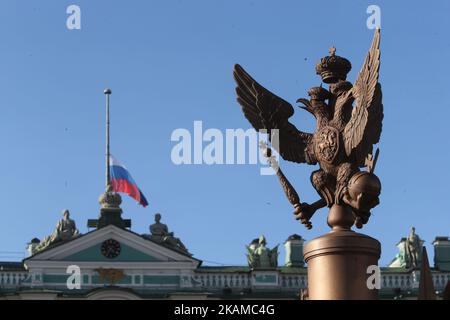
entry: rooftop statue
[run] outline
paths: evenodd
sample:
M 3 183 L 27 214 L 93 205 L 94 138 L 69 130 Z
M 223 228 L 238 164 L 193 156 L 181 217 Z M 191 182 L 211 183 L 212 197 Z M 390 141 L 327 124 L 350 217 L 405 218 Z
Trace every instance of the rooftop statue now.
M 46 248 L 53 244 L 65 241 L 70 240 L 75 237 L 79 236 L 79 232 L 76 227 L 76 224 L 74 220 L 70 219 L 70 213 L 67 209 L 63 211 L 63 219 L 59 220 L 54 231 L 51 235 L 46 237 L 38 244 L 33 248 L 31 253 L 33 254 Z
M 408 255 L 410 258 L 411 266 L 414 267 L 418 267 L 419 265 L 420 257 L 422 250 L 422 246 L 421 241 L 419 237 L 415 232 L 415 228 L 413 227 L 412 227 L 409 235 L 406 242 L 407 244 L 406 248 L 407 248 Z
M 167 225 L 160 222 L 161 218 L 161 214 L 157 213 L 155 216 L 155 223 L 149 226 L 151 235 L 147 235 L 146 237 L 153 241 L 158 243 L 167 245 L 172 248 L 177 249 L 185 253 L 189 253 L 187 249 L 181 241 L 180 239 L 175 237 L 173 232 L 169 232 Z
M 312 173 L 311 182 L 321 198 L 312 204 L 301 203 L 297 193 L 277 165 L 270 148 L 263 144 L 267 156 L 271 164 L 276 170 L 281 183 L 289 200 L 294 206 L 296 219 L 301 221 L 308 229 L 312 227 L 310 220 L 315 211 L 326 206 L 331 208 L 335 205 L 344 207 L 354 215 L 349 226 L 354 224 L 360 228 L 369 221 L 370 210 L 378 204 L 381 187 L 380 179 L 373 173 L 379 152 L 373 153 L 373 145 L 379 142 L 382 128 L 383 111 L 381 87 L 378 81 L 380 61 L 380 30 L 377 28 L 369 52 L 354 84 L 345 80 L 351 68 L 350 61 L 337 55 L 334 47 L 330 49 L 329 56 L 322 58 L 316 66 L 316 73 L 320 75 L 324 83 L 329 85 L 328 90 L 321 86 L 311 88 L 308 92 L 310 99 L 301 98 L 296 101 L 302 104 L 301 108 L 313 115 L 316 120 L 316 129 L 314 133 L 308 133 L 298 130 L 289 120 L 294 113 L 294 107 L 289 103 L 268 90 L 258 83 L 239 65 L 235 65 L 233 76 L 237 85 L 236 89 L 237 99 L 245 116 L 256 130 L 267 130 L 273 147 L 284 160 L 312 165 L 319 164 L 320 168 Z M 367 171 L 360 171 L 362 167 L 367 167 Z M 332 226 L 334 222 L 329 219 L 328 223 Z
M 415 232 L 415 227 L 412 227 L 410 233 L 407 238 L 402 238 L 397 245 L 399 252 L 394 259 L 389 265 L 389 267 L 420 268 L 420 263 L 422 259 L 422 249 L 424 242 Z
M 278 265 L 278 245 L 272 249 L 266 247 L 266 238 L 262 235 L 257 239 L 253 240 L 251 244 L 247 248 L 247 257 L 249 266 L 253 268 L 261 268 L 265 269 L 270 268 L 276 268 Z
M 57 224 L 55 232 L 56 233 L 55 238 L 57 240 L 63 240 L 61 241 L 69 240 L 73 237 L 78 235 L 79 233 L 76 227 L 76 224 L 74 220 L 70 219 L 70 214 L 69 210 L 64 210 L 63 215 L 63 217 Z
M 36 249 L 39 245 L 41 241 L 37 238 L 33 238 L 28 244 L 27 242 L 27 248 L 26 246 L 27 251 L 30 256 L 34 254 L 36 251 Z

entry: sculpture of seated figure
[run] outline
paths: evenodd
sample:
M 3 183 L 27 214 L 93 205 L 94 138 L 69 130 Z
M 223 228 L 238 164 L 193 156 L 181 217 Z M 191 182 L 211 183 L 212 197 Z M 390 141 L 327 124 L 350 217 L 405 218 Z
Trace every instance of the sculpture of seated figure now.
M 70 219 L 70 213 L 67 209 L 63 211 L 63 219 L 59 220 L 54 231 L 51 235 L 46 237 L 37 245 L 33 251 L 34 253 L 44 249 L 50 245 L 58 242 L 63 241 L 69 240 L 79 235 L 79 231 L 77 230 L 76 225 L 74 220 Z
M 151 234 L 150 239 L 156 242 L 166 244 L 172 247 L 174 247 L 186 252 L 188 251 L 187 249 L 181 241 L 181 240 L 175 237 L 173 232 L 169 232 L 167 225 L 160 222 L 161 218 L 161 214 L 157 213 L 155 216 L 155 223 L 150 226 L 150 232 Z
M 63 215 L 63 217 L 58 223 L 55 231 L 56 235 L 55 240 L 60 240 L 62 241 L 69 240 L 74 237 L 79 235 L 79 231 L 77 230 L 75 221 L 71 219 L 70 218 L 70 214 L 69 210 L 64 210 Z

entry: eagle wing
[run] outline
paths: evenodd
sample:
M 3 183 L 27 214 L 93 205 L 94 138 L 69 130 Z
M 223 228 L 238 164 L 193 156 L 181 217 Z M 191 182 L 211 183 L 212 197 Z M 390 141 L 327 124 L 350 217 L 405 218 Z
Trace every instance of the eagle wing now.
M 256 130 L 267 129 L 270 138 L 272 137 L 271 130 L 278 129 L 279 139 L 279 147 L 275 143 L 273 146 L 277 151 L 285 160 L 300 163 L 305 163 L 307 158 L 305 149 L 312 138 L 312 134 L 301 132 L 292 124 L 288 120 L 294 113 L 293 106 L 286 101 L 266 89 L 253 79 L 240 65 L 236 64 L 233 71 L 234 78 L 237 84 L 236 90 L 237 96 L 237 100 L 242 107 L 243 112 L 245 116 Z
M 364 162 L 367 155 L 372 152 L 373 145 L 379 142 L 382 129 L 383 110 L 381 86 L 378 82 L 380 62 L 380 52 L 379 48 L 380 40 L 380 29 L 376 29 L 371 47 L 356 81 L 352 89 L 352 94 L 355 99 L 356 104 L 352 111 L 352 115 L 350 121 L 345 125 L 343 136 L 346 154 L 360 166 L 364 166 Z

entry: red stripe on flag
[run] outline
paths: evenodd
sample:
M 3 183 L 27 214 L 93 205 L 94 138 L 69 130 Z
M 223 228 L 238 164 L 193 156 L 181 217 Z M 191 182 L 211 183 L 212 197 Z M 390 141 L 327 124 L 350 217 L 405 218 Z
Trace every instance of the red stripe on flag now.
M 112 179 L 111 182 L 112 188 L 114 192 L 122 192 L 127 194 L 131 197 L 133 198 L 140 203 L 140 192 L 137 186 L 124 179 Z

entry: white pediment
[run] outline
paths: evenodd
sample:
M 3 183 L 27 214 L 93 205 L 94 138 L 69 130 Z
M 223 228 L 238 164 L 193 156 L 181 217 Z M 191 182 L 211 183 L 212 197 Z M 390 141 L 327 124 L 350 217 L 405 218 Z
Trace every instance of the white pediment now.
M 24 261 L 26 266 L 30 267 L 51 266 L 55 267 L 64 266 L 70 263 L 82 266 L 91 267 L 112 267 L 141 268 L 145 269 L 152 268 L 181 268 L 194 269 L 202 262 L 198 260 L 144 238 L 137 234 L 130 231 L 119 228 L 113 225 L 112 225 L 93 231 L 67 242 L 45 250 L 32 256 Z M 101 247 L 104 242 L 111 239 L 117 241 L 120 245 L 120 254 L 113 258 L 106 257 L 102 254 Z

